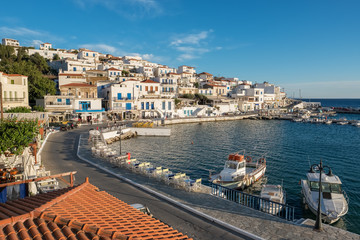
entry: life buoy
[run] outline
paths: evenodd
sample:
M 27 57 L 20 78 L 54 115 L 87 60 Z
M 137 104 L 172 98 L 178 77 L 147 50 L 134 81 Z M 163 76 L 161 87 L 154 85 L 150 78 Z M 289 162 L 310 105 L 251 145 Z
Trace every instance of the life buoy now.
M 246 162 L 248 162 L 248 163 L 252 161 L 252 157 L 248 156 L 245 157 Z
M 266 159 L 262 157 L 262 158 L 259 159 L 259 163 L 262 163 L 260 164 L 265 163 L 266 163 Z

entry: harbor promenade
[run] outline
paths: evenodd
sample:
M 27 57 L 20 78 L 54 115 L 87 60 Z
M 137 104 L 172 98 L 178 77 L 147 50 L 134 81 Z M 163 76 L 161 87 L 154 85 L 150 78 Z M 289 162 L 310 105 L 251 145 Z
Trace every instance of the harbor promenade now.
M 86 175 L 90 176 L 90 182 L 93 174 L 96 182 L 102 183 L 103 189 L 131 204 L 133 200 L 139 203 L 147 203 L 147 197 L 142 196 L 130 196 L 133 189 L 129 187 L 129 194 L 120 193 L 118 188 L 125 183 L 108 180 L 113 178 L 109 172 L 113 172 L 155 191 L 178 202 L 217 219 L 265 239 L 360 239 L 359 235 L 337 228 L 328 225 L 324 225 L 324 232 L 319 232 L 313 231 L 314 220 L 307 220 L 301 224 L 295 224 L 264 213 L 259 212 L 222 199 L 207 194 L 195 193 L 173 188 L 157 181 L 144 176 L 135 174 L 124 169 L 116 168 L 93 157 L 86 141 L 82 141 L 82 144 L 79 149 L 79 155 L 83 158 L 101 165 L 108 170 L 103 179 L 97 179 L 96 175 L 101 171 L 78 159 L 74 159 L 73 151 L 77 146 L 78 135 L 85 132 L 77 130 L 78 131 L 63 133 L 55 133 L 49 140 L 49 145 L 45 147 L 42 155 L 45 167 L 55 173 L 60 170 L 60 166 L 65 170 L 64 168 L 78 171 L 77 178 L 81 180 Z M 183 217 L 170 215 L 162 218 L 160 213 L 164 211 L 172 212 L 174 208 L 168 209 L 163 206 L 158 209 L 153 205 L 149 208 L 157 218 L 184 232 L 195 239 L 240 239 L 246 237 L 233 234 L 230 230 L 225 230 L 220 227 L 207 227 L 202 225 L 196 226 L 177 222 L 179 218 L 190 222 L 192 218 L 197 217 L 190 214 Z M 219 234 L 215 235 L 206 235 L 205 232 L 211 232 L 215 230 Z M 57 156 L 56 160 L 47 158 Z M 85 140 L 87 136 L 83 135 Z M 165 201 L 159 199 L 156 201 Z

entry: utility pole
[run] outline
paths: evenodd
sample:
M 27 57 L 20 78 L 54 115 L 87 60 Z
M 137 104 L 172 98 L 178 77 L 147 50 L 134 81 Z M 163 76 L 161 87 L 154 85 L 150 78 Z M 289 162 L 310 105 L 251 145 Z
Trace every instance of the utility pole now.
M 0 102 L 1 108 L 0 106 L 1 110 L 1 122 L 3 119 L 3 101 L 2 86 L 2 82 L 0 82 Z

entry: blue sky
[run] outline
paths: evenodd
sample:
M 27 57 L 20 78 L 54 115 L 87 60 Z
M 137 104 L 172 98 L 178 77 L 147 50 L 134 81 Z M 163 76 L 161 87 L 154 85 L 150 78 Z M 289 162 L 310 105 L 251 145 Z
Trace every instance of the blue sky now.
M 315 0 L 308 1 L 282 0 L 226 0 L 222 1 L 198 0 L 91 0 L 21 1 L 12 0 L 2 3 L 2 12 L 0 16 L 0 39 L 4 37 L 18 39 L 23 46 L 37 46 L 43 42 L 51 42 L 53 47 L 67 49 L 84 47 L 104 53 L 109 53 L 120 56 L 127 55 L 138 55 L 148 60 L 174 67 L 181 65 L 195 66 L 198 72 L 206 71 L 216 76 L 234 77 L 255 82 L 267 81 L 283 87 L 289 96 L 298 97 L 300 88 L 302 97 L 353 98 L 360 98 L 360 1 L 356 0 L 333 1 L 329 0 Z

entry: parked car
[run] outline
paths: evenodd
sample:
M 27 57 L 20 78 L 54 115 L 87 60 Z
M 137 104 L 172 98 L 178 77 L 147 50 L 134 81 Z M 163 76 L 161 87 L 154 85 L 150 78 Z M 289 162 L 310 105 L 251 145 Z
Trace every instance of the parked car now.
M 64 124 L 60 126 L 60 130 L 62 131 L 66 131 L 70 129 L 69 128 L 67 125 Z
M 147 215 L 152 216 L 152 214 L 151 214 L 149 209 L 145 206 L 141 204 L 137 203 L 129 205 L 131 206 Z

